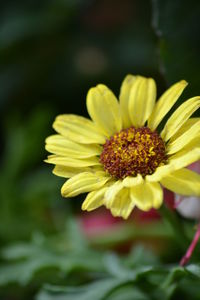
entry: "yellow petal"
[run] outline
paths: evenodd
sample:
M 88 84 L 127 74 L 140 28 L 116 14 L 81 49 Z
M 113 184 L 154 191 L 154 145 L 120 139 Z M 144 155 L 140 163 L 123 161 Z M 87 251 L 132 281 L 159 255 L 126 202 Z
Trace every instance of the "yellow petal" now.
M 190 195 L 200 196 L 200 175 L 190 170 L 186 169 L 180 169 L 170 174 L 169 176 L 165 177 L 161 180 L 161 184 L 168 189 L 178 194 L 185 195 L 189 196 Z
M 123 124 L 123 128 L 127 128 L 131 126 L 131 120 L 129 114 L 129 107 L 130 93 L 131 89 L 134 84 L 137 77 L 138 76 L 128 75 L 127 75 L 122 83 L 120 91 L 120 95 L 119 97 L 120 103 L 120 107 L 122 118 Z
M 193 97 L 185 102 L 181 105 L 179 107 L 172 115 L 168 120 L 161 134 L 161 137 L 166 141 L 170 139 L 189 118 L 200 106 L 200 97 Z
M 111 212 L 114 217 L 121 217 L 125 219 L 127 219 L 132 211 L 135 205 L 130 196 L 130 189 L 128 188 L 123 188 L 115 197 L 111 207 L 110 208 Z
M 149 118 L 148 122 L 148 126 L 151 130 L 155 130 L 164 117 L 169 111 L 175 103 L 187 85 L 187 82 L 183 80 L 173 85 L 160 97 L 155 106 L 152 113 Z
M 135 177 L 133 177 L 129 176 L 123 179 L 123 186 L 126 187 L 131 187 L 142 183 L 143 181 L 143 176 L 142 178 L 141 174 L 139 174 Z
M 177 155 L 177 154 L 181 152 L 182 154 L 182 151 L 189 151 L 187 152 L 191 151 L 196 150 L 194 151 L 198 150 L 196 151 L 200 150 L 200 139 L 198 135 L 196 138 L 195 138 L 185 146 L 182 150 L 177 153 L 174 154 L 170 157 L 173 157 Z
M 104 195 L 107 189 L 107 187 L 104 187 L 99 190 L 91 192 L 88 194 L 82 205 L 82 210 L 92 211 L 93 210 L 99 207 L 104 204 L 103 203 Z
M 100 146 L 92 144 L 90 145 L 79 144 L 68 139 L 60 135 L 52 135 L 46 139 L 46 150 L 52 153 L 57 154 L 63 156 L 69 156 L 73 158 L 86 158 L 98 155 L 100 154 L 102 150 Z
M 200 121 L 200 118 L 191 118 L 187 120 L 176 133 L 177 134 L 173 135 L 170 139 L 170 142 L 173 142 L 174 141 L 189 129 L 191 129 L 189 128 L 195 124 Z
M 144 124 L 147 120 L 152 112 L 153 108 L 155 104 L 156 96 L 156 86 L 155 81 L 151 78 L 147 78 L 139 76 L 138 76 L 134 82 L 130 91 L 129 108 L 129 113 L 132 124 L 137 127 L 141 126 L 145 125 Z
M 109 88 L 108 90 L 108 88 L 104 85 L 100 84 L 95 87 L 90 89 L 87 96 L 87 106 L 88 112 L 90 116 L 94 122 L 105 134 L 108 137 L 121 130 L 122 128 L 122 121 L 121 117 L 119 104 L 116 98 Z
M 123 187 L 123 184 L 121 180 L 119 180 L 117 181 L 110 186 L 107 190 L 104 197 L 104 204 L 105 204 L 107 208 L 111 208 L 112 206 L 112 204 L 116 196 Z
M 159 181 L 171 173 L 175 171 L 185 167 L 200 159 L 200 141 L 198 145 L 198 141 L 194 141 L 183 150 L 177 153 L 170 157 L 167 164 L 159 167 L 156 170 L 152 175 L 148 175 L 144 178 L 149 182 L 154 182 Z
M 200 140 L 200 121 L 198 122 L 197 122 L 193 125 L 186 131 L 180 136 L 175 140 L 171 142 L 170 140 L 167 146 L 167 154 L 172 154 L 177 152 L 183 148 L 188 144 L 194 139 L 198 137 L 199 137 Z
M 61 177 L 68 178 L 72 177 L 77 174 L 84 172 L 95 172 L 99 171 L 99 166 L 89 167 L 82 167 L 84 168 L 76 167 L 69 167 L 60 165 L 56 165 L 53 170 L 53 174 L 54 174 Z
M 155 183 L 151 183 L 145 182 L 143 184 L 135 186 L 130 189 L 131 198 L 133 202 L 140 209 L 144 211 L 148 211 L 152 208 L 154 208 L 158 209 L 161 205 L 163 201 L 163 191 L 159 183 L 153 182 Z
M 79 194 L 88 192 L 93 191 L 100 188 L 104 186 L 105 184 L 109 179 L 110 178 L 105 176 L 105 172 L 89 173 L 91 172 L 84 172 L 74 176 L 65 182 L 65 183 L 62 187 L 61 192 L 64 197 L 73 197 Z
M 69 114 L 67 115 L 60 115 L 58 116 L 53 124 L 53 128 L 60 134 L 65 137 L 75 142 L 83 144 L 92 144 L 94 143 L 101 144 L 105 143 L 105 139 L 104 135 L 100 132 L 96 125 L 90 120 L 86 118 L 80 116 Z
M 94 157 L 83 159 L 82 160 L 80 159 L 68 157 L 66 157 L 55 155 L 51 155 L 44 161 L 51 164 L 60 165 L 68 167 L 81 167 L 79 168 L 86 167 L 96 165 L 100 165 L 98 158 Z
M 53 174 L 54 174 L 61 177 L 68 178 L 72 177 L 77 174 L 81 173 L 88 170 L 86 169 L 88 168 L 76 168 L 68 167 L 64 166 L 56 165 L 53 170 Z

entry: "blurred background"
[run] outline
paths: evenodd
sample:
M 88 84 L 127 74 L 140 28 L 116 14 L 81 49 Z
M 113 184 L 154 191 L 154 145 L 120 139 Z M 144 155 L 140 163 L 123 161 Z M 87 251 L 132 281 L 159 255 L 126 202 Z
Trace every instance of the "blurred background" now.
M 170 227 L 153 212 L 147 216 L 136 211 L 127 222 L 111 217 L 108 211 L 101 209 L 93 213 L 82 213 L 80 207 L 85 195 L 71 199 L 65 199 L 60 196 L 60 188 L 64 181 L 51 173 L 52 167 L 43 162 L 47 155 L 44 149 L 44 141 L 47 136 L 54 133 L 52 123 L 57 114 L 70 113 L 87 116 L 85 100 L 88 89 L 99 83 L 107 84 L 118 96 L 122 80 L 128 73 L 139 74 L 156 79 L 159 95 L 171 84 L 181 79 L 187 80 L 190 84 L 178 103 L 189 97 L 200 95 L 200 56 L 200 2 L 181 0 L 170 1 L 148 0 L 43 0 L 6 1 L 0 2 L 0 94 L 1 150 L 0 203 L 0 241 L 1 253 L 0 276 L 0 299 L 12 300 L 25 299 L 55 300 L 95 299 L 96 294 L 87 294 L 82 298 L 83 289 L 75 296 L 68 290 L 57 291 L 52 285 L 41 289 L 44 284 L 77 286 L 81 284 L 90 282 L 117 271 L 118 264 L 116 255 L 124 254 L 129 262 L 136 265 L 148 259 L 148 264 L 158 264 L 158 260 L 171 263 L 177 261 L 187 244 L 187 239 L 178 242 Z M 98 299 L 131 300 L 135 291 L 136 299 L 150 299 L 145 297 L 146 289 L 142 290 L 138 289 L 122 292 L 110 298 L 100 295 Z M 189 238 L 194 234 L 193 222 L 181 221 Z M 181 296 L 185 294 L 184 286 L 179 285 L 178 292 Z M 196 287 L 197 299 L 200 294 L 200 290 Z M 170 201 L 174 196 L 166 192 Z M 177 297 L 174 291 L 168 297 Z M 146 222 L 150 222 L 147 230 Z M 102 292 L 103 283 L 99 288 Z M 94 288 L 88 287 L 87 292 Z M 151 284 L 158 284 L 152 280 Z M 155 294 L 152 299 L 157 299 Z

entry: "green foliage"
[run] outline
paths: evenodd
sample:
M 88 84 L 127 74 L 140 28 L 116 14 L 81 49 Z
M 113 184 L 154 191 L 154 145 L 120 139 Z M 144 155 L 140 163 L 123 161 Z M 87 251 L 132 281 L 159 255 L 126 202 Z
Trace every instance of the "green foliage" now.
M 0 227 L 0 300 L 121 300 L 200 299 L 200 281 L 199 247 L 197 247 L 190 264 L 184 268 L 178 266 L 178 262 L 185 251 L 194 233 L 194 222 L 181 219 L 168 211 L 163 211 L 170 223 L 157 221 L 146 224 L 136 224 L 133 220 L 122 222 L 95 235 L 87 237 L 87 229 L 80 225 L 84 217 L 80 213 L 81 197 L 71 200 L 60 197 L 60 188 L 64 180 L 51 174 L 52 167 L 43 162 L 47 154 L 44 149 L 44 139 L 52 133 L 51 125 L 57 113 L 74 113 L 86 115 L 85 104 L 85 96 L 88 88 L 100 82 L 107 84 L 118 94 L 120 83 L 126 74 L 131 73 L 154 77 L 158 84 L 158 94 L 175 81 L 186 78 L 190 83 L 188 91 L 184 92 L 184 98 L 199 94 L 200 45 L 199 32 L 199 22 L 200 4 L 196 0 L 186 1 L 154 0 L 150 1 L 128 0 L 122 1 L 40 0 L 30 1 L 0 1 L 0 110 L 2 128 L 1 133 Z
M 58 300 L 62 299 L 79 300 L 106 299 L 110 300 L 117 299 L 130 299 L 134 296 L 141 300 L 150 299 L 172 299 L 177 292 L 182 293 L 184 289 L 183 279 L 187 285 L 191 284 L 191 290 L 196 285 L 200 278 L 200 264 L 191 264 L 184 268 L 171 265 L 163 265 L 155 254 L 142 246 L 138 246 L 133 249 L 128 256 L 120 256 L 113 252 L 94 250 L 83 237 L 77 223 L 73 219 L 68 222 L 65 232 L 61 235 L 57 235 L 46 237 L 40 234 L 35 234 L 30 243 L 20 243 L 6 247 L 2 252 L 2 258 L 8 262 L 0 267 L 0 286 L 7 286 L 12 283 L 16 283 L 23 287 L 31 284 L 38 287 L 43 286 L 40 291 L 34 299 L 39 300 Z M 199 289 L 193 294 L 194 299 L 198 299 Z M 68 239 L 69 235 L 76 238 L 72 240 Z M 49 284 L 45 284 L 48 280 Z
M 79 287 L 61 287 L 48 285 L 43 288 L 36 298 L 38 300 L 52 300 L 56 299 L 63 300 L 61 299 L 79 300 L 77 299 L 90 300 L 95 299 L 99 300 L 108 299 L 108 300 L 115 299 L 136 299 L 140 300 L 153 299 L 172 299 L 173 295 L 179 288 L 182 293 L 179 282 L 184 278 L 188 285 L 190 284 L 192 289 L 199 280 L 199 275 L 193 277 L 194 273 L 190 271 L 192 266 L 188 266 L 186 269 L 173 267 L 166 270 L 162 267 L 158 268 L 150 267 L 141 267 L 130 272 L 127 277 L 121 278 L 110 278 L 102 279 L 92 283 Z M 197 293 L 193 293 L 193 299 L 199 299 L 199 290 Z M 200 271 L 200 266 L 195 266 L 195 270 L 197 267 Z M 154 277 L 154 281 L 152 281 L 152 277 Z M 168 275 L 166 275 L 168 270 Z
M 54 199 L 59 198 L 59 192 L 57 187 L 61 181 L 57 178 L 53 178 L 51 171 L 46 168 L 44 163 L 41 163 L 44 153 L 44 149 L 45 128 L 49 122 L 47 118 L 49 118 L 51 112 L 41 107 L 33 112 L 29 119 L 23 122 L 15 115 L 9 118 L 5 127 L 6 137 L 7 137 L 2 162 L 1 171 L 3 175 L 0 179 L 0 191 L 1 205 L 0 216 L 1 220 L 0 227 L 0 238 L 3 240 L 10 240 L 30 236 L 33 229 L 36 230 L 42 227 L 46 230 L 52 229 L 51 213 L 49 208 Z M 37 165 L 39 160 L 41 164 Z M 42 149 L 39 151 L 36 149 Z

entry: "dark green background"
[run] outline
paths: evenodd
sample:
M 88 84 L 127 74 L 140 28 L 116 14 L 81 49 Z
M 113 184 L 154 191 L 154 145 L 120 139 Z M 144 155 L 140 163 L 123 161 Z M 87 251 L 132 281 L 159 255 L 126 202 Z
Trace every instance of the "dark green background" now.
M 29 240 L 34 234 L 43 233 L 45 237 L 51 234 L 59 234 L 64 230 L 66 220 L 80 213 L 81 197 L 72 200 L 60 198 L 60 188 L 64 180 L 51 175 L 51 167 L 43 162 L 47 154 L 44 149 L 44 139 L 53 132 L 52 123 L 58 113 L 73 113 L 87 116 L 85 101 L 86 94 L 89 88 L 99 83 L 107 84 L 118 96 L 121 83 L 127 73 L 138 74 L 157 79 L 158 95 L 173 83 L 185 78 L 190 84 L 179 103 L 188 97 L 200 95 L 200 58 L 200 1 L 162 0 L 122 0 L 63 0 L 33 1 L 1 1 L 0 6 L 0 101 L 1 143 L 0 212 L 0 239 L 1 247 L 19 240 Z M 24 295 L 20 288 L 15 286 L 12 293 L 3 285 L 17 280 L 6 279 L 2 270 L 2 299 L 30 299 L 38 289 L 26 287 Z

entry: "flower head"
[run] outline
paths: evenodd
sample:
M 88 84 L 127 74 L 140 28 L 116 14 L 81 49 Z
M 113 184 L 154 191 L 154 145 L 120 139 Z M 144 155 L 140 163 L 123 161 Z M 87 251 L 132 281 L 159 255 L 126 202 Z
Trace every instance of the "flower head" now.
M 176 102 L 188 83 L 183 80 L 173 85 L 156 101 L 156 85 L 153 79 L 140 76 L 128 75 L 123 81 L 118 101 L 110 89 L 101 84 L 89 90 L 87 97 L 87 109 L 91 119 L 69 114 L 58 116 L 53 125 L 58 134 L 46 138 L 46 150 L 52 153 L 46 161 L 55 165 L 53 173 L 69 179 L 63 185 L 61 192 L 64 197 L 72 197 L 82 193 L 88 193 L 81 209 L 90 211 L 104 204 L 114 216 L 128 217 L 135 206 L 144 211 L 160 207 L 163 201 L 163 186 L 177 194 L 200 196 L 200 175 L 186 168 L 186 166 L 200 159 L 200 118 L 190 118 L 195 111 L 200 107 L 200 97 L 193 97 L 181 104 L 172 114 L 166 122 L 163 129 L 159 133 L 158 126 Z

